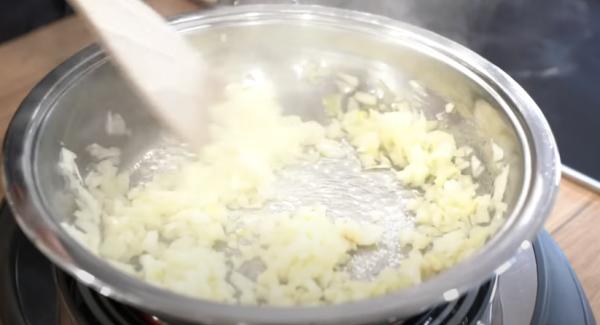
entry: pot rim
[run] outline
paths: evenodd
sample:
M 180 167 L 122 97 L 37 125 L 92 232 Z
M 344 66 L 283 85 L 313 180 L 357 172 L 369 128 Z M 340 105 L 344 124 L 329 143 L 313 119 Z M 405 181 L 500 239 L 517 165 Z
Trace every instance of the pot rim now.
M 55 263 L 82 282 L 104 295 L 140 308 L 178 319 L 203 323 L 268 324 L 352 324 L 414 315 L 435 304 L 456 299 L 466 291 L 505 269 L 516 252 L 529 246 L 530 241 L 541 228 L 553 205 L 560 181 L 560 160 L 552 132 L 540 109 L 524 90 L 503 71 L 465 47 L 436 34 L 411 25 L 380 16 L 348 10 L 310 5 L 246 5 L 181 16 L 171 21 L 174 26 L 185 32 L 208 27 L 212 24 L 227 21 L 266 23 L 283 22 L 290 19 L 303 20 L 323 20 L 352 25 L 351 29 L 409 37 L 430 54 L 434 54 L 478 83 L 493 95 L 513 123 L 523 147 L 525 165 L 524 185 L 515 208 L 506 221 L 513 221 L 509 233 L 504 225 L 503 230 L 475 254 L 448 270 L 416 286 L 387 295 L 343 304 L 314 307 L 264 307 L 223 304 L 184 296 L 152 285 L 117 270 L 81 246 L 52 219 L 42 201 L 31 164 L 34 159 L 38 135 L 46 114 L 68 86 L 78 77 L 105 62 L 106 58 L 98 46 L 93 45 L 79 52 L 47 75 L 28 95 L 13 118 L 6 135 L 3 150 L 3 178 L 7 199 L 20 227 L 35 246 Z

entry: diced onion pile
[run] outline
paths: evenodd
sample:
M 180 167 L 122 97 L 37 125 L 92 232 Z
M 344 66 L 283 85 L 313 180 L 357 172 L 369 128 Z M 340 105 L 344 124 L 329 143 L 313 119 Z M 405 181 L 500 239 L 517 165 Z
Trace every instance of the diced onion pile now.
M 405 105 L 382 105 L 371 92 L 358 90 L 359 79 L 346 74 L 339 74 L 337 84 L 344 92 L 325 97 L 323 106 L 332 119 L 328 126 L 303 121 L 297 116 L 283 115 L 269 86 L 229 86 L 227 101 L 213 109 L 212 141 L 195 160 L 184 163 L 175 170 L 156 174 L 150 181 L 130 187 L 130 174 L 119 169 L 119 149 L 90 145 L 89 152 L 97 161 L 85 177 L 80 176 L 73 153 L 63 147 L 59 167 L 76 199 L 77 208 L 72 222 L 62 224 L 70 234 L 93 252 L 130 274 L 162 287 L 190 296 L 229 303 L 281 305 L 313 305 L 346 302 L 380 295 L 413 285 L 450 267 L 475 251 L 501 226 L 506 206 L 503 201 L 509 170 L 502 162 L 504 154 L 499 146 L 490 141 L 495 162 L 501 171 L 496 177 L 493 192 L 480 194 L 475 180 L 486 168 L 470 147 L 458 146 L 452 134 L 439 129 L 436 122 L 426 119 L 422 113 Z M 370 279 L 355 279 L 345 267 L 354 251 L 362 247 L 376 247 L 381 240 L 382 228 L 374 223 L 332 219 L 323 206 L 310 206 L 288 214 L 250 216 L 244 220 L 233 220 L 228 213 L 234 210 L 260 208 L 273 196 L 273 184 L 282 168 L 303 161 L 313 161 L 321 156 L 341 158 L 340 141 L 349 141 L 365 169 L 381 168 L 394 170 L 400 183 L 419 192 L 407 208 L 414 214 L 416 227 L 396 230 L 401 233 L 399 245 L 407 253 L 400 266 L 386 268 Z M 455 105 L 449 104 L 444 107 L 446 113 L 451 114 Z

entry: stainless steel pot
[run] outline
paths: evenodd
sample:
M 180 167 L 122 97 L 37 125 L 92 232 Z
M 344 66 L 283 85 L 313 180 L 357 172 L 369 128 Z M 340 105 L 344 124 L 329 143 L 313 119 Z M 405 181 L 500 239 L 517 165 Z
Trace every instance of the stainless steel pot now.
M 69 219 L 73 209 L 73 199 L 64 190 L 65 184 L 57 169 L 61 144 L 77 153 L 83 153 L 86 146 L 94 142 L 123 148 L 125 162 L 133 165 L 158 142 L 162 128 L 143 108 L 97 46 L 89 47 L 59 66 L 35 87 L 24 101 L 12 121 L 4 145 L 4 183 L 8 200 L 20 226 L 37 247 L 56 264 L 102 294 L 135 306 L 177 319 L 193 322 L 235 324 L 356 324 L 410 316 L 438 303 L 451 300 L 509 266 L 511 257 L 539 232 L 552 206 L 559 182 L 559 157 L 551 131 L 538 107 L 519 85 L 499 69 L 466 48 L 433 33 L 382 17 L 349 11 L 313 6 L 264 5 L 229 8 L 177 18 L 171 23 L 194 41 L 210 63 L 223 68 L 223 75 L 235 79 L 254 69 L 260 69 L 276 82 L 278 93 L 287 110 L 312 118 L 319 118 L 319 89 L 308 89 L 293 80 L 291 65 L 309 59 L 323 60 L 367 78 L 386 76 L 394 80 L 416 79 L 438 100 L 451 101 L 463 108 L 449 127 L 460 141 L 480 147 L 482 139 L 476 138 L 473 107 L 483 101 L 493 107 L 497 119 L 492 122 L 503 131 L 503 144 L 512 168 L 508 189 L 509 211 L 505 225 L 479 252 L 452 268 L 414 287 L 374 299 L 330 306 L 297 308 L 235 306 L 194 299 L 152 286 L 118 271 L 82 247 L 60 227 L 59 222 Z M 132 132 L 131 136 L 108 135 L 105 131 L 105 121 L 109 112 L 122 114 Z M 425 103 L 424 110 L 429 114 L 435 114 L 435 105 Z M 89 161 L 82 155 L 78 162 L 83 170 Z

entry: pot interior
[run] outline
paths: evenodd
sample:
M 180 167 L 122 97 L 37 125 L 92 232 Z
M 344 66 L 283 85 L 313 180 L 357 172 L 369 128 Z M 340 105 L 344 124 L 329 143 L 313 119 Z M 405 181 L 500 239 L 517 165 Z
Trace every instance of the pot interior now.
M 339 72 L 354 75 L 367 85 L 384 85 L 395 94 L 406 97 L 430 119 L 438 120 L 443 129 L 453 134 L 459 145 L 470 145 L 480 156 L 484 165 L 492 164 L 491 140 L 503 149 L 505 162 L 511 167 L 505 196 L 507 221 L 504 226 L 487 245 L 503 235 L 520 217 L 512 212 L 524 199 L 529 176 L 526 171 L 530 152 L 525 120 L 487 75 L 480 73 L 464 60 L 475 55 L 467 51 L 461 59 L 443 50 L 455 46 L 450 42 L 441 45 L 430 40 L 427 32 L 373 27 L 377 22 L 362 22 L 354 24 L 341 24 L 338 18 L 327 16 L 317 17 L 308 12 L 281 19 L 274 15 L 239 16 L 203 19 L 180 19 L 175 25 L 187 35 L 213 69 L 227 82 L 266 80 L 273 85 L 277 98 L 285 113 L 324 123 L 328 121 L 322 105 L 322 98 L 336 89 L 334 74 Z M 104 147 L 118 147 L 122 153 L 119 169 L 132 172 L 132 185 L 146 181 L 151 174 L 173 167 L 172 152 L 164 148 L 173 147 L 173 138 L 148 111 L 109 61 L 96 51 L 89 51 L 75 59 L 60 82 L 40 104 L 39 117 L 42 121 L 34 135 L 31 166 L 36 189 L 47 215 L 60 231 L 64 231 L 58 224 L 74 219 L 75 199 L 58 169 L 61 148 L 67 148 L 77 155 L 77 165 L 83 176 L 95 161 L 85 148 L 96 142 Z M 491 192 L 497 172 L 486 169 L 478 180 L 478 191 Z M 107 133 L 107 125 L 122 119 L 128 131 L 124 134 Z M 312 76 L 320 75 L 324 70 L 329 74 L 315 82 L 306 81 Z M 443 114 L 447 103 L 455 105 L 454 114 Z M 198 127 L 207 127 L 206 121 L 198 121 Z M 408 216 L 406 222 L 414 222 Z

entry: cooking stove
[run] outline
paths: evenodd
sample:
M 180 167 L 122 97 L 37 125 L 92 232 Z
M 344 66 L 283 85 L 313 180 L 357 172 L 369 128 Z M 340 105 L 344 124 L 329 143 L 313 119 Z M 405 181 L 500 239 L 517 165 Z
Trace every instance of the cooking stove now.
M 405 320 L 390 319 L 386 324 L 397 325 L 436 325 L 440 324 L 459 325 L 512 325 L 531 324 L 582 325 L 595 324 L 594 317 L 577 278 L 560 249 L 548 234 L 542 231 L 535 240 L 515 256 L 510 267 L 481 286 L 452 302 L 431 308 L 421 314 Z M 158 317 L 122 304 L 107 298 L 79 283 L 50 262 L 37 250 L 18 228 L 8 207 L 4 203 L 0 209 L 0 325 L 183 325 L 183 323 Z
M 581 104 L 596 102 L 598 97 L 573 95 L 595 93 L 592 82 L 581 85 L 585 80 L 596 81 L 595 69 L 582 69 L 584 63 L 597 67 L 597 47 L 585 48 L 597 43 L 598 21 L 590 18 L 595 13 L 600 13 L 599 3 L 587 0 L 499 1 L 457 0 L 451 5 L 446 0 L 424 0 L 404 1 L 404 6 L 396 6 L 397 1 L 308 0 L 295 2 L 324 4 L 367 11 L 409 21 L 436 31 L 469 46 L 501 66 L 529 90 L 548 116 L 563 150 L 567 148 L 567 162 L 587 174 L 600 178 L 596 162 L 600 156 L 581 147 L 587 126 L 597 120 L 589 117 L 590 109 L 573 114 L 572 109 L 583 110 L 586 105 L 568 105 L 572 99 Z M 577 278 L 560 249 L 546 232 L 542 231 L 531 244 L 516 255 L 510 268 L 455 301 L 432 308 L 407 320 L 389 320 L 386 324 L 455 324 L 466 325 L 577 324 L 595 324 L 594 317 Z M 19 230 L 9 209 L 3 204 L 0 208 L 0 325 L 118 325 L 129 324 L 152 325 L 180 325 L 180 322 L 159 317 L 116 302 L 82 285 L 53 265 L 39 252 Z M 439 10 L 442 3 L 448 4 L 447 10 Z M 561 31 L 552 29 L 569 25 Z M 573 133 L 573 124 L 578 131 Z

